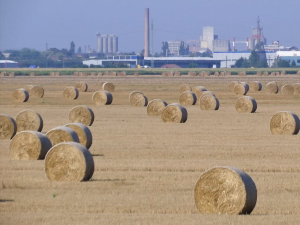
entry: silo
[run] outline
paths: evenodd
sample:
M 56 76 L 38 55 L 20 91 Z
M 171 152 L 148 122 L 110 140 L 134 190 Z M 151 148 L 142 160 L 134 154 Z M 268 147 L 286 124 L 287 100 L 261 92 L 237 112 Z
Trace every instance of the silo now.
M 107 54 L 108 52 L 108 35 L 106 34 L 101 35 L 102 37 L 103 51 L 104 54 Z
M 118 51 L 118 37 L 119 36 L 115 35 L 113 37 L 113 53 L 117 53 Z
M 113 51 L 113 35 L 108 35 L 108 53 L 112 53 Z
M 102 53 L 103 51 L 103 47 L 102 44 L 103 46 L 102 39 L 102 38 L 100 34 L 101 33 L 97 33 L 97 51 L 98 53 Z

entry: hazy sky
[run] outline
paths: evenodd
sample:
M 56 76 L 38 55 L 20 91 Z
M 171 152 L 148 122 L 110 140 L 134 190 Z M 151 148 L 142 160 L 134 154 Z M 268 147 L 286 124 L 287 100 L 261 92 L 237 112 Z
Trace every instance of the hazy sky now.
M 0 51 L 11 49 L 18 50 L 25 47 L 44 51 L 48 42 L 48 48 L 55 47 L 59 49 L 64 48 L 70 49 L 70 42 L 74 40 L 76 51 L 80 45 L 83 50 L 85 45 L 89 45 L 95 49 L 97 45 L 96 32 L 111 34 L 117 34 L 119 38 L 119 51 L 125 52 L 134 51 L 141 51 L 144 47 L 144 13 L 146 7 L 150 9 L 150 23 L 153 19 L 154 27 L 154 52 L 161 52 L 161 41 L 182 40 L 199 40 L 204 26 L 213 26 L 215 33 L 219 35 L 219 39 L 232 40 L 232 36 L 239 40 L 244 40 L 252 35 L 252 27 L 256 27 L 256 20 L 259 15 L 263 28 L 263 32 L 269 44 L 276 39 L 284 46 L 296 46 L 300 49 L 300 0 L 146 0 L 43 0 L 0 0 Z M 238 50 L 246 47 L 243 45 L 239 45 Z

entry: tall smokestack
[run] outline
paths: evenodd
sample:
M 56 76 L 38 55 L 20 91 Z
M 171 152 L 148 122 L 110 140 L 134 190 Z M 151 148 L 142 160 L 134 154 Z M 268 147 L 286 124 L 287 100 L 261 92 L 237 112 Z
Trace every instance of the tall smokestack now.
M 149 8 L 146 8 L 145 11 L 145 41 L 144 45 L 145 43 L 144 50 L 144 57 L 149 57 Z

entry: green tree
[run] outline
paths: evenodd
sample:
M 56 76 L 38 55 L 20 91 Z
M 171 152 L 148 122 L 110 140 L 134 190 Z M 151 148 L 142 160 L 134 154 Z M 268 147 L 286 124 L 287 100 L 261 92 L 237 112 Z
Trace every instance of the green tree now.
M 2 53 L 1 51 L 0 54 L 0 60 L 4 60 L 5 58 L 5 57 Z
M 189 66 L 189 68 L 198 68 L 198 64 L 196 63 L 190 63 Z
M 77 53 L 81 53 L 82 49 L 81 51 L 81 47 L 79 47 Z
M 169 49 L 168 42 L 162 42 L 162 56 L 167 56 L 169 53 Z
M 70 57 L 74 56 L 75 52 L 75 45 L 73 41 L 70 43 L 70 50 L 69 50 L 67 55 Z
M 296 63 L 295 60 L 292 60 L 291 67 L 296 67 Z
M 249 63 L 248 59 L 242 57 L 240 58 L 236 61 L 234 66 L 236 67 L 234 68 L 247 68 L 249 67 Z
M 184 43 L 182 40 L 179 48 L 179 55 L 182 55 L 180 56 L 185 55 L 185 48 Z

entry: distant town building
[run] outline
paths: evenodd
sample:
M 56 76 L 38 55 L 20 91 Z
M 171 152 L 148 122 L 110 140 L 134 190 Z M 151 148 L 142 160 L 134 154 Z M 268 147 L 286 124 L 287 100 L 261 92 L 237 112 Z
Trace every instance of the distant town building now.
M 13 61 L 9 60 L 0 60 L 0 68 L 18 68 L 18 62 Z
M 200 46 L 202 50 L 205 49 L 207 49 L 212 52 L 227 51 L 229 51 L 230 47 L 230 43 L 228 40 L 224 40 L 218 39 L 218 35 L 215 35 L 214 32 L 214 28 L 212 27 L 204 27 L 203 29 L 203 33 L 200 37 Z
M 276 56 L 283 60 L 285 60 L 289 62 L 291 66 L 292 61 L 295 61 L 297 67 L 300 66 L 300 51 L 277 51 L 276 54 Z
M 189 52 L 191 53 L 195 53 L 200 52 L 200 41 L 198 40 L 189 40 L 188 39 L 187 44 L 189 47 Z
M 118 51 L 118 36 L 114 34 L 102 34 L 98 33 L 96 34 L 97 38 L 97 53 L 112 54 L 116 54 Z
M 180 54 L 179 52 L 181 44 L 184 41 L 178 40 L 174 40 L 176 41 L 168 41 L 168 47 L 169 53 L 170 55 L 179 56 Z M 184 48 L 187 48 L 187 44 L 185 42 L 184 44 Z

